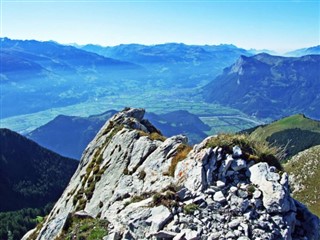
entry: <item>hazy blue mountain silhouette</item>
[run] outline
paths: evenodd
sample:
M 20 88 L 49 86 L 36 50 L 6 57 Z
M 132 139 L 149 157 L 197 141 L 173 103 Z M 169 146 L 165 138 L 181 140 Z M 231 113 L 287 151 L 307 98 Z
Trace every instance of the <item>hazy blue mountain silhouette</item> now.
M 297 113 L 303 113 L 313 118 L 320 119 L 320 97 L 319 93 L 320 85 L 320 78 L 319 74 L 320 64 L 320 55 L 310 55 L 297 58 L 282 57 L 265 54 L 259 54 L 251 57 L 241 56 L 236 63 L 225 69 L 224 72 L 213 81 L 203 88 L 203 95 L 207 102 L 216 102 L 236 108 L 248 114 L 263 118 L 270 118 L 274 119 Z
M 1 101 L 2 101 L 2 117 L 6 117 L 21 114 L 34 112 L 54 107 L 58 107 L 65 106 L 97 98 L 115 91 L 122 91 L 135 82 L 137 86 L 143 82 L 147 71 L 142 67 L 135 64 L 108 58 L 70 46 L 66 46 L 53 42 L 41 42 L 33 40 L 13 40 L 6 38 L 1 38 L 2 47 L 0 52 L 2 67 L 1 71 L 0 82 L 2 89 Z M 15 102 L 14 106 L 11 102 Z
M 299 57 L 306 55 L 315 55 L 315 54 L 319 55 L 320 53 L 320 45 L 319 45 L 311 47 L 299 49 L 289 52 L 285 54 L 286 56 Z
M 158 76 L 167 80 L 164 84 L 170 83 L 184 87 L 194 87 L 208 82 L 221 73 L 222 69 L 230 65 L 241 55 L 252 55 L 250 51 L 245 50 L 232 45 L 223 44 L 219 45 L 188 45 L 181 43 L 167 43 L 165 44 L 152 45 L 128 44 L 123 44 L 112 47 L 104 47 L 96 45 L 86 45 L 82 47 L 82 49 L 102 55 L 123 61 L 127 61 L 141 65 L 148 69 L 154 77 Z
M 104 124 L 116 111 L 111 110 L 104 113 L 87 117 L 79 117 L 60 115 L 51 121 L 27 134 L 26 136 L 43 146 L 56 152 L 64 156 L 80 159 L 82 153 L 89 143 Z M 179 134 L 184 134 L 188 136 L 190 143 L 196 143 L 207 136 L 204 132 L 210 130 L 210 127 L 203 123 L 197 116 L 186 111 L 175 111 L 164 114 L 146 113 L 146 118 L 153 122 L 154 126 L 160 129 L 165 136 L 171 136 Z

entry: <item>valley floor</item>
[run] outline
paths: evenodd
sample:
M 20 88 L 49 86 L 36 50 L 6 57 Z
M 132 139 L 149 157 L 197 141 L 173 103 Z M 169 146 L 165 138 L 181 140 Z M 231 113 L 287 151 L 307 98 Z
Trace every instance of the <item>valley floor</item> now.
M 1 128 L 7 128 L 25 134 L 48 122 L 60 114 L 76 116 L 87 116 L 104 112 L 111 109 L 120 110 L 127 106 L 134 107 L 140 107 L 145 108 L 147 112 L 162 113 L 178 110 L 186 110 L 199 116 L 203 122 L 212 128 L 206 133 L 210 135 L 222 132 L 234 132 L 253 127 L 264 122 L 247 115 L 238 110 L 226 107 L 216 104 L 210 104 L 205 102 L 197 95 L 192 94 L 192 89 L 179 89 L 181 90 L 164 91 L 156 90 L 155 91 L 137 95 L 131 94 L 124 94 L 113 96 L 106 96 L 99 99 L 95 99 L 80 103 L 64 107 L 48 109 L 43 111 L 0 119 L 0 124 Z

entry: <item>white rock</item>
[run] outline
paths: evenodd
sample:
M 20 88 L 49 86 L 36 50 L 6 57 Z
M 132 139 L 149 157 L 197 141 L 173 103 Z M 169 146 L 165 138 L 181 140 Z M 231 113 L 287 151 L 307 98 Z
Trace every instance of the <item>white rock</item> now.
M 219 180 L 216 182 L 216 186 L 219 188 L 221 188 L 225 187 L 226 183 L 225 185 L 225 182 Z
M 244 199 L 248 197 L 248 195 L 247 191 L 240 189 L 238 189 L 237 194 L 239 197 Z
M 235 235 L 233 231 L 229 231 L 226 235 L 225 237 L 228 239 L 232 239 L 236 236 Z
M 250 179 L 251 182 L 259 187 L 259 188 L 263 193 L 263 204 L 265 208 L 266 208 L 268 212 L 276 212 L 274 213 L 283 212 L 287 212 L 290 210 L 294 210 L 294 205 L 287 189 L 285 188 L 273 177 L 275 173 L 269 172 L 269 167 L 267 163 L 259 163 L 252 166 L 249 170 L 251 174 Z
M 190 229 L 184 229 L 183 232 L 184 230 L 185 234 L 184 238 L 187 240 L 196 240 L 200 239 L 200 238 L 197 231 L 194 231 Z
M 220 239 L 218 238 L 222 235 L 221 234 L 220 232 L 215 232 L 211 233 L 208 239 L 209 240 L 215 240 Z
M 225 176 L 233 160 L 232 156 L 228 155 L 227 158 L 228 159 L 223 160 L 221 165 L 219 169 L 219 174 L 220 172 L 221 176 Z
M 238 237 L 243 233 L 240 233 L 242 232 L 236 229 L 235 231 L 234 229 L 234 233 L 236 237 Z M 239 239 L 240 238 L 238 238 L 238 239 Z
M 237 187 L 233 186 L 230 187 L 230 192 L 234 193 L 239 189 Z
M 223 193 L 221 192 L 223 191 L 218 191 L 220 192 L 216 192 L 213 197 L 213 200 L 220 203 L 223 202 L 227 201 L 226 200 L 226 199 Z
M 172 215 L 168 208 L 162 205 L 160 205 L 160 206 L 152 208 L 151 211 L 151 215 L 146 221 L 146 222 L 151 224 L 150 232 L 153 233 L 157 232 L 162 229 L 165 224 L 172 218 Z
M 185 239 L 186 232 L 181 232 L 177 234 L 173 239 L 174 240 L 181 240 Z
M 233 149 L 233 157 L 241 157 L 242 153 L 242 151 L 240 147 L 238 146 L 234 146 Z
M 234 228 L 238 227 L 241 222 L 241 220 L 239 219 L 235 219 L 231 221 L 228 223 L 228 225 L 230 228 Z
M 213 195 L 216 191 L 216 190 L 212 188 L 209 188 L 205 190 L 205 193 L 211 195 Z
M 261 197 L 262 194 L 260 190 L 256 189 L 253 193 L 253 198 L 257 198 L 256 199 Z
M 234 171 L 238 171 L 242 169 L 246 168 L 246 166 L 247 166 L 245 161 L 242 159 L 237 159 L 233 161 L 232 160 L 231 167 Z
M 237 239 L 238 240 L 250 240 L 250 238 L 243 236 L 242 236 Z
M 273 168 L 270 169 L 266 163 L 242 162 L 240 150 L 234 149 L 233 157 L 225 155 L 221 148 L 206 148 L 206 144 L 212 137 L 208 138 L 198 145 L 177 165 L 174 178 L 167 174 L 173 157 L 181 144 L 185 144 L 187 140 L 185 136 L 175 136 L 167 139 L 163 142 L 156 140 L 152 140 L 140 131 L 149 133 L 157 130 L 149 123 L 143 120 L 144 109 L 128 109 L 117 114 L 106 123 L 86 149 L 77 169 L 68 186 L 56 204 L 43 226 L 37 240 L 55 239 L 61 231 L 68 216 L 76 211 L 76 207 L 72 200 L 83 185 L 82 180 L 87 172 L 87 167 L 99 156 L 103 156 L 99 167 L 106 169 L 101 178 L 96 184 L 92 197 L 86 204 L 84 211 L 94 217 L 100 216 L 110 222 L 110 234 L 103 239 L 120 239 L 152 239 L 157 238 L 184 239 L 214 239 L 225 238 L 245 240 L 251 236 L 255 239 L 271 239 L 272 234 L 277 237 L 291 239 L 294 230 L 303 232 L 308 239 L 319 239 L 319 219 L 313 215 L 301 204 L 292 200 L 289 194 L 288 176 L 285 172 L 281 177 Z M 144 200 L 127 204 L 133 197 L 152 192 L 161 192 L 172 183 L 184 187 L 178 194 L 178 206 L 171 208 L 172 213 L 164 206 L 151 207 L 153 202 L 152 195 Z M 202 207 L 195 211 L 193 216 L 184 214 L 182 210 L 182 205 L 194 202 L 200 203 Z M 247 194 L 247 186 L 252 183 L 257 186 L 249 202 Z M 117 124 L 124 125 L 124 129 L 114 132 L 112 127 Z M 226 203 L 225 208 L 217 209 L 222 202 Z M 145 177 L 140 179 L 140 171 L 145 171 Z M 241 191 L 242 199 L 236 195 L 237 190 Z M 246 170 L 246 176 L 241 172 L 236 172 L 242 169 Z M 297 219 L 296 215 L 301 216 L 304 221 Z M 212 186 L 213 180 L 217 181 L 216 186 Z M 240 222 L 246 218 L 250 219 L 245 222 Z M 235 218 L 240 213 L 244 216 Z M 271 231 L 258 229 L 262 227 Z M 246 237 L 241 237 L 244 231 Z
M 205 196 L 198 196 L 200 197 L 195 197 L 197 198 L 193 199 L 193 203 L 198 204 L 198 205 L 204 202 L 205 202 L 205 198 L 204 200 Z
M 246 237 L 249 237 L 249 226 L 247 224 L 243 223 L 240 224 L 240 225 L 242 228 L 244 232 Z

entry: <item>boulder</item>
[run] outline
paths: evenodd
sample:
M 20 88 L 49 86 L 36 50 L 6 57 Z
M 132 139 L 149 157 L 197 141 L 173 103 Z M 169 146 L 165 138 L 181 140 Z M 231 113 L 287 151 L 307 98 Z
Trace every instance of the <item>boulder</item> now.
M 146 222 L 151 224 L 150 231 L 151 233 L 155 233 L 162 229 L 165 224 L 172 218 L 172 215 L 168 208 L 165 207 L 161 205 L 162 206 L 155 207 L 151 209 L 151 215 L 146 221 Z
M 217 202 L 221 203 L 226 201 L 226 199 L 223 193 L 221 192 L 223 191 L 219 191 L 215 193 L 213 197 L 213 200 Z
M 278 182 L 279 178 L 277 173 L 270 172 L 268 164 L 263 162 L 256 164 L 249 168 L 250 174 L 251 174 L 250 179 L 251 182 L 259 187 L 263 194 L 263 198 L 262 198 L 264 206 L 268 212 L 278 213 L 282 212 L 295 211 L 295 206 L 291 198 L 288 190 L 282 185 Z

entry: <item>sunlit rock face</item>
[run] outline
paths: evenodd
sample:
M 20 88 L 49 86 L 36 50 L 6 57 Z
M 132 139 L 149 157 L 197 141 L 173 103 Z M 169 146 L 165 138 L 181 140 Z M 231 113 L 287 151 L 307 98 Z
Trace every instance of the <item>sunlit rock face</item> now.
M 74 219 L 86 218 L 90 221 L 106 221 L 107 225 L 104 239 L 275 239 L 319 239 L 319 219 L 313 215 L 301 204 L 289 196 L 288 175 L 265 162 L 251 160 L 241 146 L 235 145 L 228 148 L 224 146 L 212 146 L 208 143 L 217 137 L 210 137 L 192 148 L 188 146 L 186 137 L 181 135 L 165 139 L 157 129 L 148 121 L 144 119 L 144 110 L 127 108 L 112 117 L 102 128 L 84 152 L 78 168 L 65 191 L 51 212 L 41 229 L 34 230 L 32 239 L 54 239 L 58 237 L 68 237 L 77 228 Z

